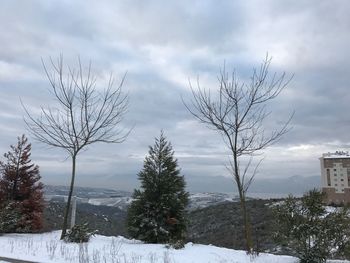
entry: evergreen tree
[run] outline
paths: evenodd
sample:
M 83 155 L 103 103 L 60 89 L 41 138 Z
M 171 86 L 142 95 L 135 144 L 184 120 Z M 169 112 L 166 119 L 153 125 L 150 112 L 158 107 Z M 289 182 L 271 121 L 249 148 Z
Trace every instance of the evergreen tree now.
M 350 245 L 350 220 L 348 216 L 349 211 L 347 207 L 337 209 L 331 212 L 327 211 L 322 203 L 325 194 L 317 190 L 311 190 L 299 200 L 290 196 L 286 200 L 275 207 L 276 223 L 277 228 L 276 237 L 277 241 L 282 245 L 292 250 L 300 259 L 300 263 L 319 263 L 326 262 L 326 258 L 337 256 L 345 256 L 349 253 Z
M 17 224 L 10 229 L 16 229 L 16 231 L 35 231 L 42 228 L 43 198 L 43 184 L 38 181 L 42 178 L 39 173 L 39 167 L 31 162 L 30 158 L 31 146 L 24 134 L 22 137 L 18 137 L 18 142 L 16 146 L 11 145 L 11 151 L 4 154 L 6 161 L 4 162 L 0 161 L 1 176 L 0 181 L 0 208 L 5 211 L 6 208 L 15 206 L 20 212 L 21 217 L 17 220 L 11 220 Z M 0 220 L 4 221 L 7 216 L 3 216 Z M 6 225 L 6 221 L 1 223 Z
M 188 194 L 185 190 L 185 184 L 184 177 L 180 175 L 180 171 L 178 167 L 177 161 L 174 157 L 174 152 L 171 145 L 161 132 L 160 138 L 155 139 L 155 145 L 149 147 L 149 153 L 144 162 L 144 167 L 138 175 L 138 177 L 141 182 L 141 190 L 135 190 L 133 196 L 134 200 L 131 204 L 128 210 L 128 219 L 127 221 L 129 234 L 133 237 L 151 243 L 169 243 L 179 245 L 185 239 L 186 225 L 186 213 L 185 209 L 188 203 Z
M 26 230 L 24 229 L 20 229 L 19 224 L 22 218 L 21 213 L 16 202 L 7 202 L 3 204 L 2 204 L 0 208 L 0 233 L 6 233 L 23 232 Z

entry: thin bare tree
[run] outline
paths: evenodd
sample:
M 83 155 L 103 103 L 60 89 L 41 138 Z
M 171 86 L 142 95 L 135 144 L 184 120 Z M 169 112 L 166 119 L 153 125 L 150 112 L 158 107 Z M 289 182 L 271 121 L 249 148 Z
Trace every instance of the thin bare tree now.
M 269 70 L 271 59 L 268 54 L 259 69 L 254 69 L 249 83 L 240 81 L 235 72 L 229 74 L 224 68 L 220 73 L 218 78 L 219 88 L 214 97 L 210 91 L 201 87 L 198 80 L 196 89 L 190 84 L 193 97 L 190 103 L 184 103 L 189 112 L 202 123 L 214 130 L 218 131 L 221 135 L 230 152 L 228 168 L 234 179 L 238 190 L 244 224 L 244 234 L 247 252 L 253 252 L 254 248 L 251 230 L 251 222 L 249 214 L 246 204 L 246 194 L 256 174 L 259 165 L 262 159 L 253 165 L 253 157 L 267 147 L 278 141 L 289 130 L 289 126 L 293 113 L 288 119 L 280 128 L 269 133 L 267 133 L 263 125 L 270 113 L 266 108 L 267 103 L 277 97 L 286 86 L 290 82 L 291 78 L 287 78 L 285 73 L 279 74 L 270 74 Z M 249 156 L 249 161 L 242 165 L 242 157 Z
M 84 69 L 79 58 L 77 68 L 64 67 L 63 62 L 63 57 L 61 56 L 55 61 L 50 58 L 50 71 L 42 60 L 43 66 L 50 84 L 50 90 L 56 102 L 56 106 L 41 107 L 41 112 L 40 116 L 35 116 L 22 104 L 26 113 L 25 121 L 31 133 L 37 141 L 44 143 L 52 147 L 60 148 L 67 152 L 70 157 L 72 162 L 71 179 L 68 200 L 65 208 L 61 239 L 65 237 L 68 225 L 68 216 L 70 208 L 76 173 L 76 167 L 77 157 L 79 153 L 90 145 L 101 142 L 106 143 L 120 143 L 124 141 L 131 130 L 126 130 L 121 127 L 121 122 L 127 110 L 128 102 L 128 96 L 122 92 L 122 86 L 124 82 L 125 75 L 117 87 L 114 87 L 114 77 L 111 75 L 108 83 L 103 91 L 99 91 L 96 86 L 96 77 L 91 70 L 91 62 L 86 69 Z

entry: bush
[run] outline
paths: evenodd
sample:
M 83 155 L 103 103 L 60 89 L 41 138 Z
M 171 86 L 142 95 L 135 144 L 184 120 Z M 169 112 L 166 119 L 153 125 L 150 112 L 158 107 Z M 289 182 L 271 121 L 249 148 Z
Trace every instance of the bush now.
M 64 239 L 66 242 L 83 243 L 88 242 L 91 237 L 91 236 L 95 235 L 97 231 L 89 229 L 88 224 L 86 223 L 82 224 L 79 224 L 75 225 L 72 229 L 68 230 L 66 235 Z
M 21 208 L 20 210 L 19 205 L 17 202 L 7 202 L 0 210 L 0 233 L 26 233 L 30 232 L 30 226 L 26 225 L 26 222 L 24 217 L 21 212 Z
M 291 196 L 275 208 L 277 226 L 276 239 L 282 246 L 286 246 L 293 251 L 295 255 L 299 257 L 301 263 L 317 263 L 326 262 L 326 258 L 337 256 L 345 256 L 350 247 L 350 220 L 348 216 L 348 209 L 345 207 L 332 212 L 327 212 L 325 208 L 322 204 L 324 194 L 317 190 L 312 190 L 306 194 L 299 200 Z
M 181 249 L 185 247 L 185 241 L 183 240 L 171 240 L 167 246 L 168 248 Z
M 12 202 L 8 202 L 1 207 L 0 212 L 0 233 L 4 233 L 23 232 L 21 231 L 20 230 L 20 222 L 22 221 L 22 217 L 20 211 L 16 206 L 16 203 Z

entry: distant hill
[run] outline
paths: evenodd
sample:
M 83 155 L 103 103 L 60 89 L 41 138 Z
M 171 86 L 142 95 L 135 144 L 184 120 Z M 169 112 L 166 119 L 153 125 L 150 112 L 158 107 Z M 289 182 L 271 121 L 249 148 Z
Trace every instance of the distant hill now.
M 279 195 L 286 195 L 290 194 L 297 195 L 301 195 L 307 191 L 311 189 L 320 187 L 320 176 L 304 176 L 296 175 L 290 177 L 282 178 L 284 177 L 276 178 L 261 178 L 257 177 L 253 182 L 249 190 L 249 193 L 260 193 L 271 194 L 272 198 L 274 194 Z M 207 176 L 202 177 L 198 176 L 194 176 L 186 178 L 187 182 L 188 188 L 191 192 L 214 192 L 229 193 L 236 192 L 236 186 L 232 178 L 221 176 L 215 176 L 211 177 Z
M 75 187 L 74 188 L 74 195 L 75 195 L 81 198 L 99 198 L 120 197 L 126 197 L 131 196 L 131 193 L 127 191 L 118 190 L 102 188 L 90 187 L 83 187 L 77 186 Z M 67 196 L 69 192 L 69 187 L 67 186 L 45 185 L 44 192 L 45 190 L 45 195 Z
M 250 192 L 255 193 L 280 194 L 287 195 L 290 193 L 300 195 L 310 189 L 320 187 L 320 183 L 321 179 L 320 175 L 306 175 L 282 176 L 273 178 L 271 177 L 264 177 L 257 175 L 251 187 Z M 204 192 L 208 193 L 233 193 L 236 189 L 233 178 L 228 176 L 214 176 L 202 175 L 204 176 L 184 174 L 187 188 L 187 190 L 192 193 L 200 193 Z M 98 189 L 108 195 L 111 188 L 117 195 L 121 192 L 127 192 L 131 193 L 135 188 L 139 188 L 140 185 L 136 174 L 122 174 L 120 175 L 103 175 L 99 176 L 97 182 L 91 182 L 81 179 L 81 181 L 77 180 L 76 184 L 77 186 L 81 185 L 92 186 L 94 190 L 98 187 L 103 187 Z M 76 190 L 80 191 L 77 187 Z M 108 189 L 102 189 L 105 188 L 110 188 Z
M 211 177 L 208 176 L 204 178 L 200 177 L 190 177 L 187 182 L 189 192 L 191 192 L 190 199 L 189 209 L 201 208 L 230 201 L 237 202 L 238 195 L 233 180 L 229 178 L 221 176 Z M 320 180 L 319 176 L 312 176 L 308 177 L 302 176 L 293 176 L 285 178 L 266 179 L 258 178 L 252 184 L 248 192 L 248 197 L 265 199 L 286 197 L 290 194 L 300 196 L 311 189 L 320 187 Z M 102 205 L 116 207 L 125 211 L 132 200 L 131 196 L 131 192 L 125 191 L 102 188 L 84 187 L 75 187 L 74 195 L 78 197 L 78 203 L 86 203 L 94 205 Z M 65 186 L 57 186 L 45 185 L 45 200 L 62 201 L 67 199 L 69 187 Z

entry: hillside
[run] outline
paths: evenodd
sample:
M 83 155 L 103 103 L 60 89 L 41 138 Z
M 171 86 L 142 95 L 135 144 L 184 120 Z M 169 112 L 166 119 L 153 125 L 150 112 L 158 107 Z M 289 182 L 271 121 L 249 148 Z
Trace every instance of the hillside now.
M 244 248 L 242 233 L 242 227 L 239 203 L 235 202 L 224 202 L 226 203 L 215 204 L 199 209 L 190 210 L 188 214 L 188 232 L 187 241 L 204 244 L 210 244 L 229 248 L 242 249 Z M 120 235 L 127 236 L 126 226 L 125 228 L 126 211 L 112 206 L 98 206 L 85 203 L 82 203 L 77 206 L 77 223 L 89 222 L 90 227 L 94 229 L 98 229 L 100 234 L 108 236 L 115 235 Z M 264 200 L 249 200 L 246 205 L 251 211 L 253 226 L 253 233 L 255 240 L 259 237 L 257 241 L 259 250 L 264 251 L 274 251 L 275 245 L 272 241 L 272 230 L 273 220 L 269 206 L 272 201 Z M 64 203 L 55 201 L 57 202 L 49 202 L 45 212 L 45 231 L 55 230 L 60 229 L 62 222 Z
M 240 209 L 240 205 L 237 201 L 232 203 L 226 203 L 210 206 L 205 208 L 192 211 L 189 214 L 188 240 L 196 243 L 209 244 L 230 248 L 240 249 L 244 249 L 243 225 Z M 253 238 L 257 246 L 256 249 L 259 251 L 275 251 L 276 245 L 273 241 L 273 223 L 274 221 L 271 210 L 269 207 L 272 202 L 265 200 L 251 200 L 247 202 L 247 208 L 250 212 L 252 223 L 252 230 Z

